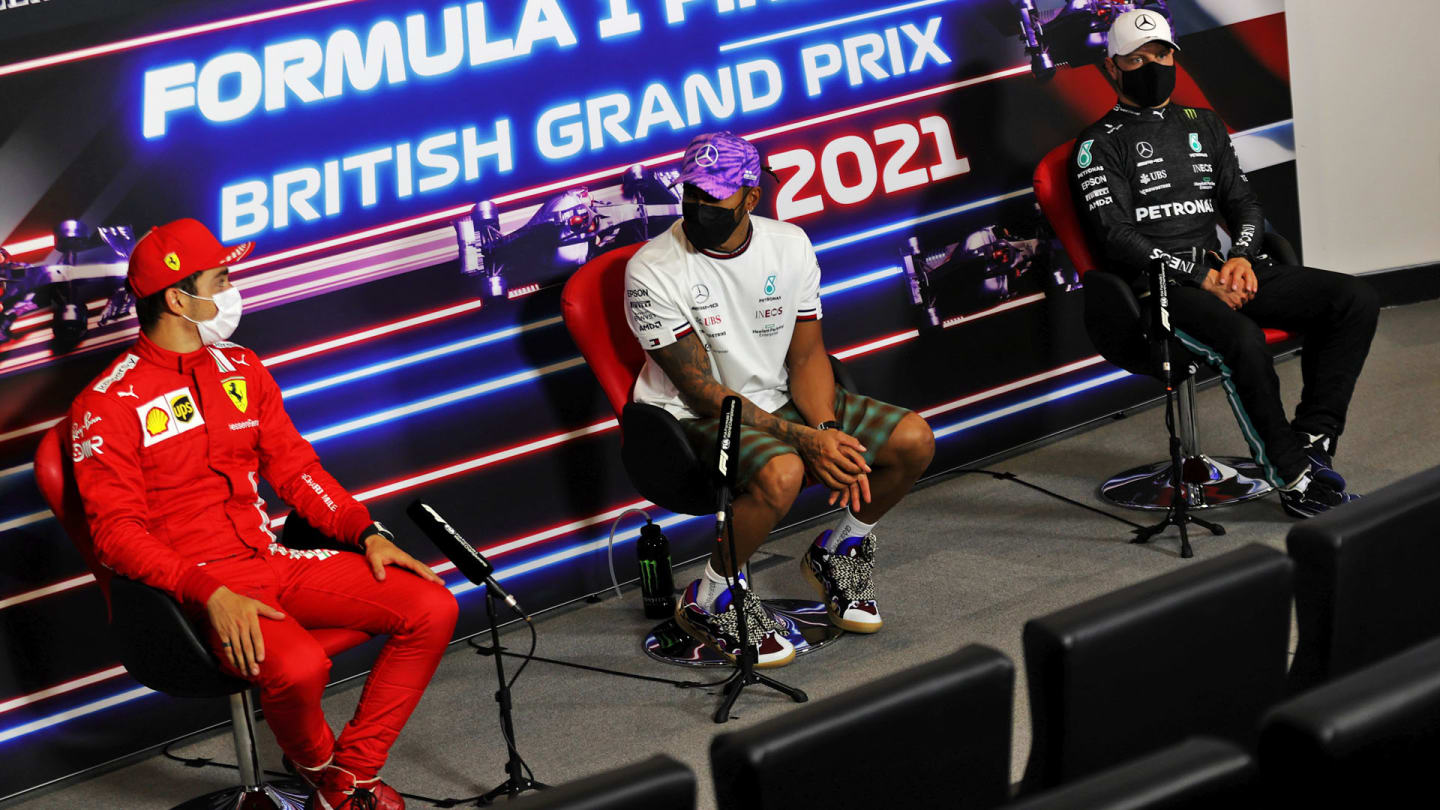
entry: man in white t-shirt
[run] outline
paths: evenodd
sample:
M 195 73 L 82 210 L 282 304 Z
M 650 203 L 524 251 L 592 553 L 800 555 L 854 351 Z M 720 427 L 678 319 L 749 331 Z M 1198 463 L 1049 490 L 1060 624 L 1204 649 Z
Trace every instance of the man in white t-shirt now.
M 711 453 L 723 399 L 737 394 L 742 400 L 739 484 L 734 502 L 735 555 L 742 566 L 791 507 L 808 475 L 832 490 L 829 502 L 845 507 L 838 525 L 818 536 L 802 560 L 804 574 L 824 598 L 832 623 L 855 632 L 874 632 L 882 626 L 871 578 L 875 547 L 874 525 L 910 488 L 933 458 L 933 433 L 919 415 L 837 387 L 821 335 L 820 268 L 807 235 L 797 226 L 751 214 L 759 201 L 760 158 L 753 144 L 726 131 L 697 136 L 687 148 L 678 182 L 683 182 L 682 220 L 644 246 L 629 261 L 626 278 L 627 321 L 649 357 L 633 391 L 635 401 L 664 408 L 679 419 L 697 452 Z M 794 650 L 746 586 L 742 610 L 737 611 L 725 586 L 730 560 L 718 545 L 702 577 L 691 584 L 677 607 L 677 621 L 690 633 L 732 659 L 739 654 L 738 620 L 743 613 L 760 668 L 782 666 L 794 659 Z

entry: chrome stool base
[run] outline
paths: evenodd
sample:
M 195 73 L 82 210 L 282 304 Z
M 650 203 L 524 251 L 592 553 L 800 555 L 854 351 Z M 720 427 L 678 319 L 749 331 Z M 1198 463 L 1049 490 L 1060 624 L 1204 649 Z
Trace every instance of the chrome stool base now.
M 1219 508 L 1259 498 L 1269 494 L 1273 488 L 1263 477 L 1260 467 L 1248 458 L 1220 456 L 1211 457 L 1202 454 L 1184 459 L 1184 478 L 1189 496 L 1189 509 L 1195 511 Z M 1112 477 L 1099 487 L 1099 497 L 1106 502 L 1121 507 L 1139 510 L 1167 510 L 1173 499 L 1172 463 L 1168 460 L 1128 470 Z
M 823 603 L 808 600 L 786 599 L 764 599 L 762 603 L 768 612 L 787 624 L 786 638 L 794 645 L 797 658 L 830 644 L 845 632 L 832 624 Z M 676 665 L 698 667 L 731 667 L 733 663 L 710 647 L 692 638 L 672 617 L 656 626 L 645 638 L 643 644 L 645 653 L 655 660 Z
M 303 810 L 310 793 L 309 788 L 298 780 L 263 783 L 257 786 L 237 786 L 213 792 L 177 805 L 174 810 Z

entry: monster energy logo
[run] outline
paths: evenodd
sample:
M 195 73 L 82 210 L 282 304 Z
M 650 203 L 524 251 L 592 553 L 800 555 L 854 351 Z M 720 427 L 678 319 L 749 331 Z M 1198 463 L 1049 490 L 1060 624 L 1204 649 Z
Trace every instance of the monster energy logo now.
M 642 594 L 659 596 L 663 597 L 662 586 L 659 564 L 661 560 L 641 560 L 639 567 Z M 665 561 L 668 567 L 670 561 L 668 556 Z
M 1195 109 L 1191 108 L 1184 108 L 1184 113 L 1186 117 L 1193 120 L 1198 118 L 1198 115 Z

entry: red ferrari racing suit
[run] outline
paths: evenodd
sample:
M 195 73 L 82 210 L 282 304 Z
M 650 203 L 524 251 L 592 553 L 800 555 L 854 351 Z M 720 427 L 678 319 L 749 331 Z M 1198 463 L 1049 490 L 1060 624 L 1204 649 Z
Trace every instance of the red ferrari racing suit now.
M 329 551 L 293 551 L 279 544 L 258 491 L 258 476 L 264 476 L 281 498 L 324 534 L 358 546 L 372 522 L 369 512 L 324 471 L 311 445 L 298 433 L 284 409 L 279 388 L 254 351 L 223 341 L 183 355 L 158 347 L 143 335 L 78 396 L 70 412 L 71 455 L 98 561 L 120 574 L 168 592 L 199 618 L 212 594 L 222 585 L 285 612 L 285 620 L 259 619 L 267 653 L 257 677 L 235 671 L 212 630 L 211 643 L 226 669 L 257 684 L 266 716 L 282 748 L 299 764 L 312 767 L 330 758 L 365 779 L 374 775 L 428 683 L 452 634 L 458 607 L 448 590 L 395 567 L 377 582 L 362 555 Z M 351 628 L 391 637 L 376 663 L 351 723 L 337 743 L 319 707 L 331 662 L 306 628 Z

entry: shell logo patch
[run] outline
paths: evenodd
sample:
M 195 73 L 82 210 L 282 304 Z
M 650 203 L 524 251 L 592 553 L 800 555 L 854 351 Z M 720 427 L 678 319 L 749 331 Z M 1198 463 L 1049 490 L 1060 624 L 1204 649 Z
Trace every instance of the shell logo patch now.
M 147 434 L 152 437 L 165 433 L 169 429 L 170 415 L 166 410 L 157 406 L 151 406 L 146 414 L 144 422 Z
M 164 264 L 171 270 L 175 272 L 179 272 L 181 268 L 181 263 L 177 253 L 173 252 L 169 252 L 163 258 Z
M 135 408 L 142 430 L 143 446 L 148 447 L 204 425 L 205 419 L 195 402 L 194 396 L 188 388 L 183 387 L 155 397 Z

